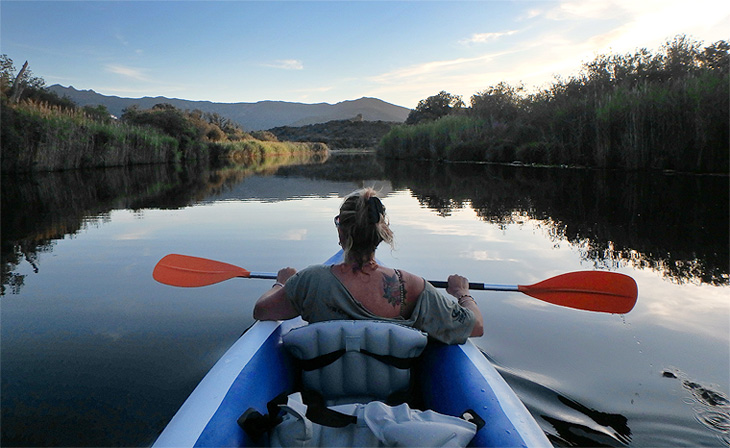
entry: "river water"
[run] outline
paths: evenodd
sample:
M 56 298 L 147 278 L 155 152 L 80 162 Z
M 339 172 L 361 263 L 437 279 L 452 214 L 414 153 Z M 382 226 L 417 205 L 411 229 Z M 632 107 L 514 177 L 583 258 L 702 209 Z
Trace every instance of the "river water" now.
M 365 185 L 380 190 L 396 236 L 395 251 L 383 246 L 376 255 L 382 262 L 437 281 L 457 272 L 479 283 L 530 284 L 567 271 L 606 269 L 631 275 L 640 286 L 636 308 L 624 315 L 589 312 L 548 304 L 515 292 L 473 292 L 485 318 L 485 336 L 474 340 L 522 399 L 555 446 L 730 446 L 730 290 L 728 284 L 728 177 L 457 164 L 443 165 L 380 161 L 369 155 L 334 155 L 325 162 L 310 165 L 225 168 L 153 166 L 2 177 L 2 277 L 1 318 L 2 446 L 149 446 L 204 374 L 250 324 L 254 299 L 271 286 L 271 281 L 236 279 L 203 288 L 180 289 L 155 283 L 151 274 L 156 262 L 168 253 L 180 253 L 229 262 L 255 271 L 274 271 L 286 265 L 300 268 L 325 260 L 339 248 L 332 220 L 344 195 Z

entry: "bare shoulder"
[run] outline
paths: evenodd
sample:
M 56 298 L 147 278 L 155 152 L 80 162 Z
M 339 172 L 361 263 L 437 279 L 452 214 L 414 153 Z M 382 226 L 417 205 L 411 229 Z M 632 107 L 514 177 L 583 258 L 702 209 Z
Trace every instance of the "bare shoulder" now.
M 405 284 L 408 296 L 413 298 L 417 297 L 422 293 L 425 288 L 425 280 L 421 277 L 417 275 L 413 274 L 409 272 L 400 270 L 403 280 Z

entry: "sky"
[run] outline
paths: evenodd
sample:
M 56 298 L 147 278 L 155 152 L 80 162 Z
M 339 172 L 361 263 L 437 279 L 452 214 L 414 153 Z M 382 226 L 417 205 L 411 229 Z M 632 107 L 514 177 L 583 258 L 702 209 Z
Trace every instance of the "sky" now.
M 306 103 L 335 103 L 369 96 L 412 109 L 420 101 L 443 90 L 462 97 L 467 105 L 471 96 L 501 82 L 524 85 L 528 92 L 547 87 L 558 76 L 565 78 L 578 74 L 583 64 L 602 54 L 627 54 L 644 47 L 656 54 L 664 43 L 681 33 L 707 45 L 720 40 L 730 40 L 730 2 L 726 0 L 690 0 L 390 1 L 27 1 L 0 0 L 0 52 L 13 60 L 17 71 L 27 59 L 31 72 L 51 85 L 59 84 L 109 95 L 134 98 L 152 96 L 231 103 L 271 100 Z

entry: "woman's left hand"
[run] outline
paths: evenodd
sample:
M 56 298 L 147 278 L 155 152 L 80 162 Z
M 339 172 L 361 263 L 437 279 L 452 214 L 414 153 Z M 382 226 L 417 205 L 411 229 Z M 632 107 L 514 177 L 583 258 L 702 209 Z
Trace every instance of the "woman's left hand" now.
M 454 274 L 448 277 L 446 292 L 455 297 L 458 297 L 465 294 L 469 294 L 469 283 L 467 278 L 459 275 Z
M 296 269 L 290 267 L 286 267 L 279 270 L 277 274 L 277 282 L 282 283 L 280 284 L 285 284 L 288 279 L 293 276 L 297 272 Z

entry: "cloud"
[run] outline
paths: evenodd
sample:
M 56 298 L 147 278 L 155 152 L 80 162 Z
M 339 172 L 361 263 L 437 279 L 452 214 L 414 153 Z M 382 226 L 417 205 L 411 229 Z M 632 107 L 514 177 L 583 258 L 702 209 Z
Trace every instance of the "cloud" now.
M 277 60 L 269 63 L 261 64 L 267 67 L 288 70 L 303 70 L 304 68 L 302 61 L 293 59 L 289 59 L 285 60 Z
M 490 41 L 496 40 L 502 37 L 512 35 L 518 32 L 518 30 L 509 30 L 511 31 L 500 32 L 478 33 L 473 34 L 468 38 L 459 41 L 460 44 L 466 45 L 478 43 L 484 43 Z
M 370 78 L 374 82 L 386 84 L 397 81 L 406 80 L 412 80 L 415 78 L 436 76 L 447 72 L 460 71 L 464 72 L 464 67 L 477 63 L 487 63 L 495 58 L 510 53 L 508 52 L 499 52 L 480 55 L 469 58 L 461 58 L 446 60 L 430 61 L 405 67 Z
M 546 17 L 553 20 L 578 20 L 597 19 L 604 18 L 611 13 L 617 14 L 622 8 L 621 2 L 609 1 L 602 2 L 577 0 L 569 0 L 561 2 L 555 7 L 546 12 Z M 645 2 L 633 2 L 636 4 Z
M 301 241 L 306 239 L 308 233 L 308 229 L 292 229 L 285 232 L 281 237 L 282 240 L 293 241 Z
M 145 75 L 143 70 L 141 69 L 129 67 L 113 64 L 109 64 L 105 66 L 106 71 L 136 80 L 143 81 L 150 81 Z
M 126 47 L 127 46 L 129 46 L 129 42 L 128 41 L 122 33 L 118 32 L 114 35 L 114 36 L 117 41 L 122 45 Z
M 730 3 L 713 0 L 696 0 L 689 8 L 685 0 L 610 0 L 603 2 L 588 2 L 581 0 L 564 0 L 551 9 L 545 11 L 543 15 L 547 20 L 572 23 L 576 24 L 594 20 L 598 21 L 617 20 L 621 24 L 603 33 L 592 36 L 585 41 L 576 41 L 576 45 L 587 44 L 596 52 L 613 51 L 619 52 L 630 51 L 642 47 L 654 49 L 677 34 L 706 35 L 709 29 L 722 29 L 730 16 Z M 718 38 L 724 38 L 724 33 Z

